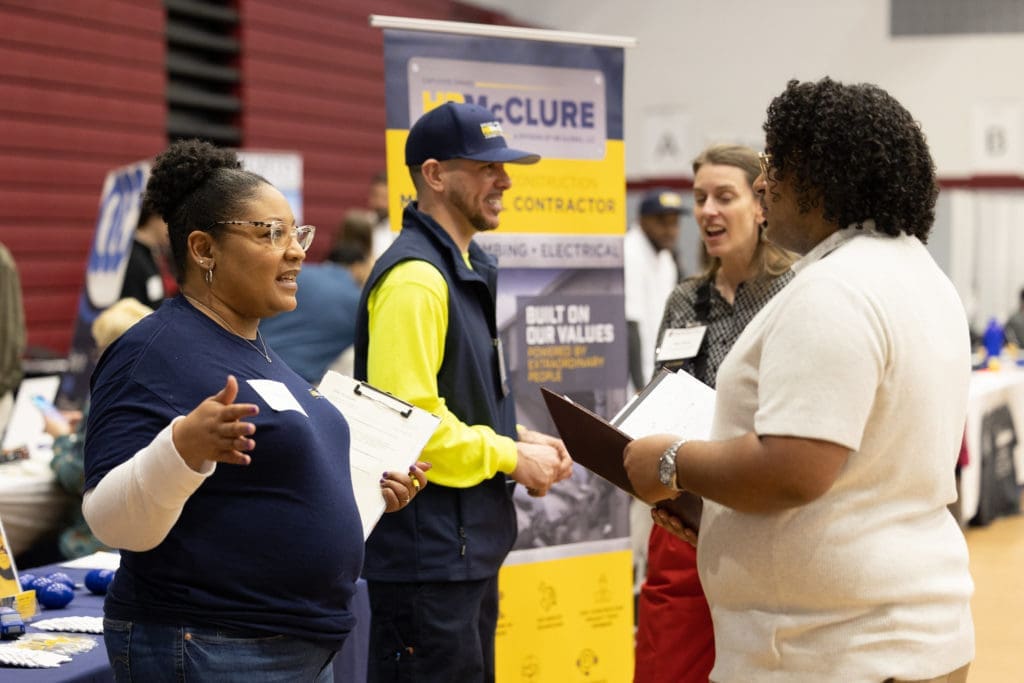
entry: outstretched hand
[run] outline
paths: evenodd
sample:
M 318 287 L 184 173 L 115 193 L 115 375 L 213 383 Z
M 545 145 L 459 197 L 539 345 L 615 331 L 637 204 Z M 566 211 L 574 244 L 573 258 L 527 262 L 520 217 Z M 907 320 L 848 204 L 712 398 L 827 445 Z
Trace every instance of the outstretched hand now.
M 249 465 L 251 458 L 245 451 L 251 451 L 256 445 L 251 435 L 255 433 L 255 425 L 241 419 L 259 414 L 259 406 L 247 403 L 234 403 L 238 393 L 238 383 L 234 375 L 229 375 L 223 388 L 216 394 L 204 400 L 184 418 L 175 422 L 172 431 L 172 438 L 176 449 L 188 466 L 195 471 L 200 471 L 206 461 L 222 462 L 239 465 Z

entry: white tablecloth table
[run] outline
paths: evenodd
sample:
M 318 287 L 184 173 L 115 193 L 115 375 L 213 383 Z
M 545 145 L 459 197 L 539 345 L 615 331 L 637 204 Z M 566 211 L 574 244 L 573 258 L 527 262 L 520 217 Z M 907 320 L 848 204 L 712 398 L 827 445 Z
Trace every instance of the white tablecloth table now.
M 997 371 L 981 371 L 973 373 L 970 384 L 966 430 L 966 439 L 968 454 L 968 462 L 961 470 L 961 491 L 960 510 L 961 522 L 965 524 L 974 517 L 978 510 L 981 488 L 982 438 L 982 423 L 986 414 L 1004 405 L 1008 407 L 1016 429 L 1018 441 L 1014 454 L 1014 462 L 1018 484 L 1024 484 L 1024 368 L 1011 365 Z
M 49 448 L 31 448 L 32 456 L 27 460 L 18 461 L 0 464 L 0 518 L 6 533 L 11 552 L 15 555 L 23 553 L 39 540 L 59 530 L 66 518 L 69 505 L 75 504 L 73 498 L 60 488 L 50 467 L 51 452 Z

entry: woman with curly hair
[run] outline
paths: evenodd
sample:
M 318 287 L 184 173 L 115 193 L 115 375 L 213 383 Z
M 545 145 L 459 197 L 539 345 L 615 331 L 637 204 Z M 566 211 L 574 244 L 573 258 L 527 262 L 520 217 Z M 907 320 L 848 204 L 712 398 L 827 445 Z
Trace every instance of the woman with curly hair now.
M 721 144 L 707 148 L 694 159 L 694 215 L 709 262 L 706 271 L 677 285 L 665 304 L 658 340 L 676 332 L 691 334 L 703 327 L 703 340 L 695 356 L 687 359 L 659 357 L 659 364 L 672 369 L 680 367 L 713 388 L 719 367 L 741 332 L 762 307 L 792 279 L 793 255 L 768 242 L 763 235 L 763 209 L 752 187 L 759 173 L 758 152 L 746 146 Z M 711 616 L 698 578 L 694 547 L 656 525 L 649 536 L 647 574 L 639 592 L 634 683 L 706 683 L 715 658 Z M 668 514 L 652 509 L 653 515 Z
M 296 278 L 314 234 L 313 226 L 297 226 L 287 199 L 264 178 L 243 169 L 235 153 L 198 141 L 183 141 L 156 158 L 145 196 L 166 221 L 180 282 L 180 294 L 128 330 L 104 352 L 94 372 L 85 452 L 84 516 L 99 540 L 122 551 L 120 567 L 105 599 L 104 638 L 117 681 L 332 681 L 331 662 L 356 621 L 350 606 L 363 560 L 362 529 L 349 475 L 349 427 L 343 416 L 266 346 L 258 329 L 262 319 L 296 307 Z M 388 511 L 404 508 L 426 480 L 419 468 L 391 474 L 380 481 Z
M 739 681 L 964 681 L 975 650 L 970 602 L 973 588 L 963 534 L 945 506 L 956 498 L 954 471 L 965 416 L 970 367 L 968 327 L 959 296 L 923 246 L 934 217 L 936 194 L 934 167 L 920 127 L 900 103 L 875 85 L 845 85 L 826 78 L 816 82 L 791 82 L 769 107 L 765 125 L 767 148 L 756 187 L 766 212 L 768 240 L 801 254 L 793 281 L 750 322 L 719 369 L 712 441 L 698 441 L 665 434 L 639 439 L 626 448 L 626 466 L 637 492 L 650 503 L 676 495 L 677 486 L 705 497 L 696 559 L 714 622 L 716 662 L 709 678 L 720 683 Z M 669 529 L 694 541 L 693 533 L 669 519 Z

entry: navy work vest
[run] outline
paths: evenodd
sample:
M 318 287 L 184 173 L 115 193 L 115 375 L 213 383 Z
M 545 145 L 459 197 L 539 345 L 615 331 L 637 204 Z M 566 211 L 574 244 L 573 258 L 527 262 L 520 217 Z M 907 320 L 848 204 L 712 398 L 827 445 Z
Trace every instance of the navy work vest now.
M 403 260 L 423 260 L 435 266 L 444 278 L 448 288 L 448 327 L 445 337 L 445 355 L 437 378 L 439 394 L 450 409 L 465 425 L 489 425 L 499 434 L 515 438 L 515 406 L 511 395 L 504 395 L 501 386 L 498 337 L 495 310 L 497 262 L 474 243 L 470 245 L 470 270 L 456 244 L 439 224 L 412 204 L 405 209 L 402 229 L 392 246 L 378 259 L 363 290 L 356 321 L 354 373 L 357 379 L 366 380 L 369 337 L 367 303 L 368 295 L 387 272 Z M 512 496 L 513 482 L 501 473 L 471 488 L 453 488 L 430 483 L 405 510 L 384 515 L 367 541 L 363 576 L 369 580 L 401 582 L 477 580 L 494 576 L 514 543 L 517 529 Z M 403 334 L 401 328 L 388 333 Z

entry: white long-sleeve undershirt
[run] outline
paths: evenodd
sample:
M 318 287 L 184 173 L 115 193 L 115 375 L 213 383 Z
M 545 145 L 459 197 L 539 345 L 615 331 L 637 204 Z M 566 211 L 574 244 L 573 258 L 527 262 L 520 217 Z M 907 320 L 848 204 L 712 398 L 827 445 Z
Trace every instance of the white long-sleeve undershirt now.
M 162 542 L 178 519 L 186 502 L 205 480 L 215 471 L 216 462 L 206 461 L 199 472 L 190 468 L 181 457 L 173 443 L 172 432 L 173 424 L 179 417 L 158 433 L 152 442 L 106 474 L 95 487 L 85 492 L 82 506 L 83 514 L 95 536 L 108 546 L 138 552 L 150 550 Z

